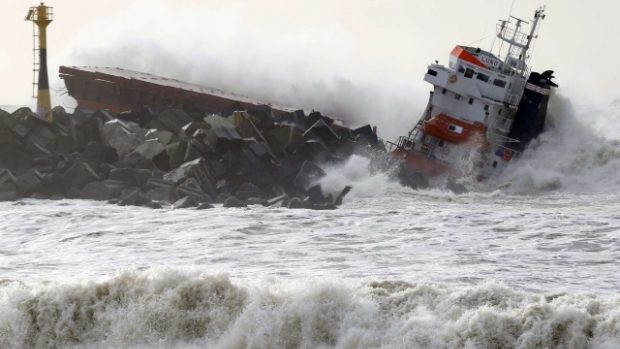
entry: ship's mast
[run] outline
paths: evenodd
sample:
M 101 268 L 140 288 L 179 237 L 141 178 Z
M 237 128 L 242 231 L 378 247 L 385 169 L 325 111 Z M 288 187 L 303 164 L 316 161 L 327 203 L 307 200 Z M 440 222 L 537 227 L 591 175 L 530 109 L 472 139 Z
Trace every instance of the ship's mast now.
M 529 22 L 513 16 L 509 16 L 516 20 L 516 24 L 512 28 L 510 20 L 501 20 L 497 27 L 497 37 L 509 45 L 504 60 L 509 69 L 522 76 L 526 75 L 528 71 L 527 64 L 528 57 L 527 52 L 531 47 L 533 40 L 537 38 L 537 31 L 541 20 L 545 18 L 545 7 L 543 6 L 536 10 L 529 35 L 520 31 L 523 24 L 530 24 Z

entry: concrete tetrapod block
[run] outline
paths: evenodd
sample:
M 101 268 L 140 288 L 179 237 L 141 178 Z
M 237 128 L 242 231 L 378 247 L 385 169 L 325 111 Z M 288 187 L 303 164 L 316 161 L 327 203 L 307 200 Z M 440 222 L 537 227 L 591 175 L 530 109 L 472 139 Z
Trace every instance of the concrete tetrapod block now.
M 117 119 L 104 123 L 101 130 L 101 136 L 105 144 L 115 149 L 120 157 L 124 156 L 135 150 L 142 142 L 142 138 L 131 130 L 128 124 L 125 123 L 118 119 Z
M 198 202 L 197 202 L 192 198 L 188 196 L 187 196 L 178 200 L 173 204 L 173 208 L 175 209 L 186 208 L 194 207 L 198 206 Z
M 97 174 L 87 163 L 83 162 L 77 162 L 72 166 L 64 173 L 69 185 L 77 189 L 81 189 L 87 184 L 93 181 L 101 180 Z
M 15 183 L 19 192 L 22 196 L 26 196 L 31 194 L 41 187 L 41 179 L 42 175 L 35 169 L 31 169 L 19 175 Z
M 17 187 L 12 183 L 2 183 L 4 184 L 0 184 L 0 201 L 12 201 L 17 199 L 18 198 Z
M 174 139 L 174 135 L 172 132 L 164 130 L 151 129 L 146 132 L 144 139 L 148 140 L 152 140 L 150 139 L 158 140 L 161 144 L 166 145 L 170 144 Z
M 85 185 L 81 192 L 81 198 L 86 199 L 103 201 L 111 199 L 113 196 L 113 191 L 107 186 L 103 183 L 99 181 L 94 181 Z
M 156 139 L 150 139 L 152 140 L 147 140 L 143 143 L 137 146 L 133 152 L 140 155 L 144 158 L 148 160 L 152 160 L 156 156 L 160 154 L 165 151 L 166 147 Z
M 223 202 L 223 207 L 230 208 L 240 208 L 247 207 L 247 204 L 236 197 L 234 196 L 230 196 Z

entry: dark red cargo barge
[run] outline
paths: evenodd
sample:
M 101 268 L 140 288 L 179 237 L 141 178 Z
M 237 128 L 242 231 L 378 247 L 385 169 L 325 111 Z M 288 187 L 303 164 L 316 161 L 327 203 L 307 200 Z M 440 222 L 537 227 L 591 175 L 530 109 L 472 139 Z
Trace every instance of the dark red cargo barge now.
M 208 113 L 227 113 L 237 110 L 246 110 L 261 109 L 268 105 L 276 116 L 294 111 L 294 109 L 255 101 L 247 97 L 173 79 L 119 68 L 101 67 L 74 67 L 60 66 L 59 75 L 65 82 L 69 95 L 76 99 L 79 107 L 92 110 L 105 109 L 116 112 L 120 112 L 128 110 L 139 110 L 147 107 L 155 111 L 171 107 Z

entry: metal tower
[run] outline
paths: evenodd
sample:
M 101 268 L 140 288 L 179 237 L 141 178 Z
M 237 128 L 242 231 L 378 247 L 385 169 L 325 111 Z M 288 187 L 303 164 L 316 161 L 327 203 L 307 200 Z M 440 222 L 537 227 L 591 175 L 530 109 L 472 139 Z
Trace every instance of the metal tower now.
M 35 6 L 30 8 L 25 20 L 33 22 L 33 97 L 35 97 L 34 92 L 37 87 L 37 114 L 43 119 L 49 122 L 53 121 L 48 75 L 47 62 L 47 51 L 46 46 L 47 36 L 46 32 L 47 26 L 53 21 L 53 8 L 46 6 L 42 1 L 39 6 Z

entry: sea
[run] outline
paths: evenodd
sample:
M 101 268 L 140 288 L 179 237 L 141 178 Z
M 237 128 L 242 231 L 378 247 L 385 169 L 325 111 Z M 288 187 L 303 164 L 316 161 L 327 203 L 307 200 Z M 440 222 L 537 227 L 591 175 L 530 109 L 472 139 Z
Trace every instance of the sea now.
M 271 207 L 188 209 L 121 207 L 100 202 L 77 200 L 24 200 L 0 203 L 0 348 L 447 348 L 620 348 L 620 144 L 612 121 L 599 128 L 560 108 L 559 115 L 549 119 L 549 129 L 497 179 L 483 183 L 462 179 L 469 192 L 456 195 L 439 182 L 430 189 L 415 190 L 401 186 L 388 171 L 375 169 L 370 158 L 360 155 L 326 166 L 327 175 L 320 183 L 326 191 L 351 183 L 353 189 L 340 208 L 330 211 L 293 210 Z

